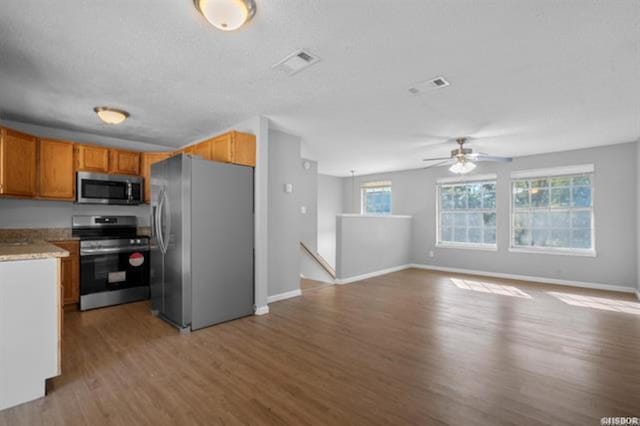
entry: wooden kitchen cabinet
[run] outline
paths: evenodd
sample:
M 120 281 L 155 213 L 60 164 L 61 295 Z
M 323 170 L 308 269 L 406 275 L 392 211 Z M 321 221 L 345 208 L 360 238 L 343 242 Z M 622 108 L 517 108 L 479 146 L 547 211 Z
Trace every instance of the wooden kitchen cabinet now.
M 211 160 L 255 167 L 256 161 L 256 143 L 255 136 L 250 134 L 234 131 L 230 131 L 211 140 L 212 148 Z
M 79 297 L 80 293 L 79 288 L 79 275 L 80 271 L 79 256 L 79 241 L 70 240 L 72 241 L 57 241 L 51 243 L 68 251 L 71 255 L 60 259 L 61 263 L 61 269 L 60 274 L 61 284 L 63 288 L 63 301 L 64 305 L 75 304 L 79 302 Z
M 38 140 L 38 187 L 37 194 L 39 198 L 62 200 L 75 200 L 75 195 L 74 150 L 74 144 L 69 142 L 43 139 Z
M 185 153 L 190 155 L 199 157 L 206 160 L 212 160 L 212 140 L 201 142 L 197 144 L 186 147 L 184 150 Z
M 75 149 L 76 170 L 81 171 L 104 173 L 109 173 L 109 148 L 97 146 L 76 144 Z
M 32 197 L 36 196 L 36 174 L 37 170 L 36 159 L 37 142 L 35 137 L 9 129 L 3 128 L 0 131 L 0 194 L 13 196 Z
M 110 151 L 110 161 L 109 172 L 114 174 L 135 175 L 140 175 L 140 154 L 136 152 L 112 149 Z
M 144 179 L 144 200 L 147 204 L 151 202 L 151 165 L 157 162 L 161 161 L 170 157 L 174 155 L 174 153 L 168 152 L 142 152 L 140 160 L 140 169 L 141 175 Z

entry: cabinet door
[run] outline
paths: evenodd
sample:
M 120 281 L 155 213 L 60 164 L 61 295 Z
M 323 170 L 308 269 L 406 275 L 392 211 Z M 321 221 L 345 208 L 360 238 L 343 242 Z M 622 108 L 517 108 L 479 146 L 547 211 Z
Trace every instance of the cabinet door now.
M 212 140 L 212 151 L 211 160 L 215 161 L 231 163 L 233 161 L 232 150 L 232 144 L 233 140 L 232 133 L 228 133 L 217 137 Z
M 232 163 L 253 167 L 255 167 L 256 163 L 256 139 L 254 135 L 245 133 L 236 132 L 232 132 Z
M 63 301 L 64 305 L 74 304 L 79 302 L 79 243 L 76 241 L 63 241 L 59 242 L 55 242 L 54 244 L 70 252 L 70 256 L 61 259 L 61 282 L 63 289 Z
M 140 175 L 140 154 L 136 152 L 117 150 L 110 150 L 111 155 L 110 172 L 115 174 L 136 175 Z
M 157 162 L 161 161 L 170 157 L 175 154 L 168 152 L 145 152 L 141 154 L 141 174 L 144 179 L 144 199 L 146 203 L 151 203 L 151 165 Z
M 109 173 L 109 149 L 104 147 L 85 145 L 76 145 L 75 153 L 76 155 L 76 170 L 103 173 Z
M 0 194 L 29 197 L 34 197 L 36 194 L 36 138 L 32 136 L 11 130 L 2 128 L 0 131 Z
M 211 141 L 206 141 L 198 144 L 193 147 L 191 154 L 199 157 L 206 160 L 211 160 L 212 156 L 212 145 Z
M 74 144 L 67 142 L 42 139 L 38 143 L 38 196 L 42 198 L 52 199 L 69 200 L 75 199 L 74 151 Z

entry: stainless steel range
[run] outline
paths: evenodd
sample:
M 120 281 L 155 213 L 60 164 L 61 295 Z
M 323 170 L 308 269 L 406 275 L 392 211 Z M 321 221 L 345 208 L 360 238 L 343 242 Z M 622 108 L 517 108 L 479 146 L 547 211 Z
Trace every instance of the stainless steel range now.
M 137 218 L 133 216 L 72 216 L 72 235 L 80 238 L 80 311 L 141 300 L 149 299 L 149 237 L 137 235 Z

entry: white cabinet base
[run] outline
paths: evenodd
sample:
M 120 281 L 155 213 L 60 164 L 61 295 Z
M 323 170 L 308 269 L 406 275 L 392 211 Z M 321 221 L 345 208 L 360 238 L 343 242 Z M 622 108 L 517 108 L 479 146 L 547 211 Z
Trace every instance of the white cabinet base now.
M 45 380 L 59 374 L 59 326 L 60 316 L 59 258 L 0 262 L 0 410 L 45 396 Z

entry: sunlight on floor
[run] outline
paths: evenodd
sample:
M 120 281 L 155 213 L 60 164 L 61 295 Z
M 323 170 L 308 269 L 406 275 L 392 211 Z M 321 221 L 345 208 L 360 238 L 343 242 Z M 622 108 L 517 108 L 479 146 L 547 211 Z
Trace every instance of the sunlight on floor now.
M 597 309 L 628 313 L 638 315 L 640 315 L 640 303 L 631 301 L 626 301 L 589 296 L 571 294 L 555 292 L 548 292 L 548 294 L 559 299 L 563 302 L 573 306 L 587 307 Z
M 499 284 L 467 280 L 456 278 L 451 278 L 451 280 L 458 288 L 468 290 L 486 293 L 489 293 L 514 297 L 525 298 L 531 299 L 531 296 L 519 289 L 513 286 L 503 285 Z

